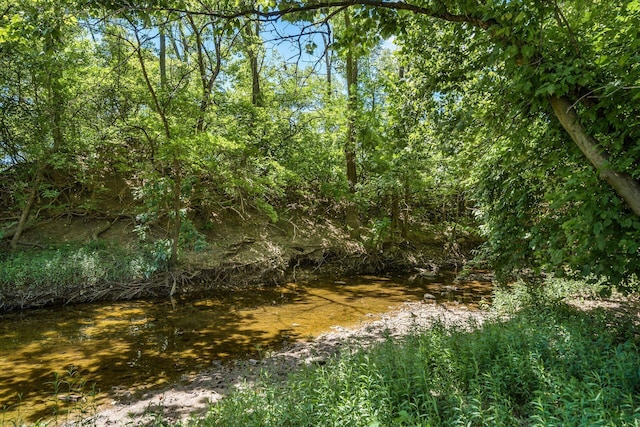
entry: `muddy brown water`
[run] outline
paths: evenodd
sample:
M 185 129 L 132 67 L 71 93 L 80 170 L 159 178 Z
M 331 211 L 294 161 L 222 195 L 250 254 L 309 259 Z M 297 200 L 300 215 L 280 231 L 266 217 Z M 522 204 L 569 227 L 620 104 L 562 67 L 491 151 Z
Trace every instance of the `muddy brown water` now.
M 379 277 L 367 276 L 324 280 L 220 294 L 194 300 L 141 301 L 79 305 L 0 315 L 0 424 L 33 423 L 39 420 L 49 420 L 76 412 L 89 411 L 105 401 L 118 390 L 143 391 L 177 381 L 184 375 L 194 373 L 231 359 L 257 357 L 264 351 L 280 348 L 288 342 L 310 339 L 330 330 L 331 326 L 353 326 L 377 314 L 389 311 L 407 301 L 420 301 L 427 292 L 441 301 L 459 302 L 475 308 L 481 299 L 490 300 L 491 285 L 483 282 L 462 282 L 451 288 L 452 274 L 437 278 Z

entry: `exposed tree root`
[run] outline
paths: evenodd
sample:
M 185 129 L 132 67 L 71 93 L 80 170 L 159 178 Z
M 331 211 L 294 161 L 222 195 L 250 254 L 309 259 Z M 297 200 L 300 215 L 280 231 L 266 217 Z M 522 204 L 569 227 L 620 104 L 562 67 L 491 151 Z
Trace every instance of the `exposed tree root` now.
M 10 286 L 0 291 L 0 312 L 53 305 L 122 300 L 170 298 L 175 296 L 202 295 L 257 285 L 274 285 L 321 276 L 338 276 L 364 274 L 378 274 L 391 271 L 413 271 L 419 268 L 432 270 L 459 266 L 465 260 L 458 247 L 443 247 L 442 242 L 434 242 L 429 245 L 404 242 L 392 242 L 368 251 L 360 241 L 351 239 L 330 227 L 319 232 L 312 223 L 303 228 L 293 227 L 297 238 L 293 238 L 280 228 L 278 236 L 245 231 L 222 238 L 220 244 L 202 257 L 191 259 L 185 256 L 185 264 L 180 268 L 154 275 L 143 280 L 134 280 L 130 282 L 108 282 L 67 284 Z M 83 234 L 95 242 L 118 221 L 132 218 L 121 216 L 114 219 L 91 217 L 92 221 L 102 219 L 100 223 L 92 222 L 88 233 Z M 126 234 L 119 227 L 114 233 Z
M 41 307 L 56 304 L 66 304 L 85 303 L 108 300 L 128 300 L 148 298 L 152 299 L 168 297 L 173 287 L 186 287 L 191 284 L 197 273 L 182 271 L 174 271 L 155 275 L 147 280 L 127 283 L 116 282 L 110 283 L 102 283 L 70 288 L 41 287 L 30 289 L 16 289 L 12 292 L 4 292 L 0 300 L 0 311 L 9 311 Z
M 92 232 L 91 238 L 93 241 L 97 241 L 99 239 L 100 235 L 109 230 L 114 223 L 119 219 L 117 217 L 114 221 L 109 221 Z

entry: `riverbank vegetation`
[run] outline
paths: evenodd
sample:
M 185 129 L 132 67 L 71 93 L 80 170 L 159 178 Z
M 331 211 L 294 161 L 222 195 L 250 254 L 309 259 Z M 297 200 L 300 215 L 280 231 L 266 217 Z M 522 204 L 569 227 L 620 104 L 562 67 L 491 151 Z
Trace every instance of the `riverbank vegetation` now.
M 257 359 L 235 361 L 224 368 L 204 372 L 192 387 L 183 382 L 178 386 L 160 391 L 151 399 L 119 404 L 104 412 L 73 371 L 55 378 L 52 400 L 62 403 L 72 398 L 73 406 L 61 406 L 36 425 L 73 421 L 77 425 L 219 426 L 320 425 L 520 425 L 637 425 L 640 405 L 640 372 L 638 368 L 638 321 L 640 314 L 637 298 L 618 294 L 605 298 L 600 296 L 608 284 L 549 278 L 534 287 L 523 282 L 495 290 L 492 300 L 482 311 L 469 310 L 454 304 L 412 303 L 396 312 L 387 313 L 382 319 L 352 330 L 342 329 L 327 336 L 274 353 L 265 350 Z M 203 386 L 203 377 L 218 392 L 223 381 L 223 396 L 218 395 L 207 411 L 202 410 L 203 397 L 217 394 Z M 187 420 L 188 408 L 198 413 Z
M 325 364 L 310 366 L 292 374 L 286 382 L 270 378 L 267 371 L 259 383 L 237 391 L 211 407 L 207 416 L 191 423 L 200 426 L 310 426 L 325 425 L 378 426 L 519 425 L 618 425 L 637 426 L 640 413 L 640 374 L 638 364 L 637 301 L 634 312 L 596 308 L 585 309 L 584 301 L 592 301 L 602 287 L 564 280 L 550 279 L 534 290 L 522 284 L 515 285 L 515 292 L 503 290 L 496 293 L 490 316 L 482 323 L 460 324 L 454 327 L 437 324 L 428 330 L 416 330 L 404 338 L 390 338 L 372 348 L 349 351 Z
M 72 244 L 63 245 L 59 244 L 43 249 L 18 252 L 0 260 L 0 310 L 8 311 L 52 304 L 68 303 L 101 300 L 107 297 L 114 299 L 129 299 L 156 296 L 154 287 L 148 282 L 162 270 L 167 261 L 157 257 L 157 252 L 140 250 L 134 251 L 113 243 L 96 242 L 92 244 L 80 245 Z
M 161 296 L 245 285 L 280 283 L 323 268 L 342 274 L 408 270 L 431 276 L 443 267 L 479 266 L 491 270 L 502 285 L 520 280 L 526 288 L 510 287 L 494 301 L 494 310 L 521 307 L 504 318 L 452 329 L 438 327 L 295 374 L 288 384 L 269 384 L 237 393 L 212 409 L 203 425 L 254 425 L 605 424 L 638 424 L 638 326 L 602 310 L 582 311 L 546 291 L 563 282 L 598 287 L 598 294 L 637 293 L 640 256 L 640 0 L 591 1 L 455 0 L 169 0 L 146 2 L 119 0 L 0 0 L 0 311 L 74 302 Z
M 256 280 L 280 280 L 287 274 L 261 274 L 316 264 L 318 259 L 345 258 L 339 247 L 369 260 L 361 270 L 371 269 L 379 257 L 409 259 L 418 237 L 430 235 L 436 249 L 460 265 L 482 241 L 475 260 L 496 270 L 501 281 L 550 273 L 575 277 L 593 277 L 630 292 L 637 276 L 640 224 L 638 140 L 640 6 L 637 0 L 610 2 L 431 1 L 399 2 L 181 1 L 156 3 L 0 0 L 0 207 L 0 260 L 10 279 L 1 288 L 24 286 L 17 269 L 31 270 L 31 257 L 56 257 L 57 245 L 73 240 L 87 260 L 86 246 L 102 240 L 121 243 L 122 265 L 112 283 L 139 282 L 140 274 L 157 273 L 150 281 L 169 283 L 167 293 L 178 291 L 196 272 L 214 269 L 208 280 L 229 281 L 228 267 L 242 274 L 257 271 Z M 326 239 L 299 245 L 296 239 L 303 223 L 313 228 L 328 221 L 348 238 L 331 246 Z M 288 249 L 309 257 L 274 255 L 264 228 L 281 230 Z M 113 271 L 113 262 L 96 254 L 90 262 L 106 263 L 81 281 L 89 289 Z M 252 230 L 232 241 L 221 241 L 221 233 L 234 224 Z M 420 256 L 410 268 L 436 268 L 439 259 Z M 26 286 L 55 286 L 41 271 Z M 247 247 L 270 256 L 232 260 Z M 203 261 L 214 258 L 227 264 L 221 269 Z M 76 233 L 61 233 L 63 226 L 75 227 Z M 216 248 L 228 256 L 215 257 Z

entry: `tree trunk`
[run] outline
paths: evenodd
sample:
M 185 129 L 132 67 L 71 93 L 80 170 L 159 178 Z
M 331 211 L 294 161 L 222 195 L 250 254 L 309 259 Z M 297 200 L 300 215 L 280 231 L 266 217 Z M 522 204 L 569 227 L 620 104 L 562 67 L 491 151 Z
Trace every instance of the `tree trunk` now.
M 26 227 L 26 225 L 37 196 L 41 180 L 42 180 L 43 168 L 39 167 L 33 182 L 31 191 L 28 198 L 25 206 L 22 211 L 17 228 L 10 243 L 11 250 L 16 250 L 20 239 L 22 234 Z
M 164 90 L 167 84 L 166 59 L 166 39 L 165 30 L 162 24 L 159 28 L 159 60 L 160 76 L 161 88 Z
M 354 56 L 351 44 L 347 49 L 346 58 L 346 71 L 347 93 L 348 98 L 347 103 L 347 113 L 348 117 L 347 130 L 347 136 L 344 149 L 346 162 L 347 177 L 350 196 L 347 202 L 346 217 L 347 226 L 351 228 L 353 235 L 357 232 L 359 225 L 358 212 L 354 198 L 356 191 L 357 178 L 356 151 L 356 130 L 357 96 L 358 73 L 357 60 Z M 345 26 L 348 30 L 351 24 L 348 10 L 345 14 Z
M 401 236 L 406 239 L 408 236 L 408 228 L 410 208 L 411 197 L 411 193 L 409 183 L 409 179 L 408 175 L 405 175 L 404 180 L 404 200 L 403 219 L 403 223 L 402 232 Z
M 172 243 L 169 264 L 170 271 L 177 265 L 178 249 L 181 225 L 181 218 L 180 214 L 181 208 L 181 173 L 179 160 L 174 151 L 173 156 L 174 186 L 173 189 L 173 214 L 174 212 L 173 230 L 170 234 L 172 239 Z M 142 45 L 138 29 L 134 26 L 134 33 L 137 43 L 136 51 L 143 77 L 153 102 L 154 109 L 160 118 L 163 126 L 166 141 L 164 142 L 169 144 L 172 138 L 171 130 L 166 112 L 162 106 L 150 78 L 142 52 Z
M 46 67 L 45 83 L 47 92 L 47 106 L 51 129 L 51 136 L 53 140 L 53 145 L 54 151 L 59 152 L 63 150 L 64 139 L 63 132 L 63 123 L 62 123 L 65 104 L 63 93 L 62 77 L 62 69 L 55 59 Z M 57 25 L 48 32 L 45 38 L 45 54 L 49 58 L 54 58 L 57 52 L 63 48 L 63 42 L 60 35 L 62 30 Z
M 196 130 L 199 134 L 205 130 L 205 119 L 207 111 L 212 104 L 212 92 L 214 84 L 220 72 L 222 63 L 221 40 L 220 36 L 214 35 L 213 46 L 215 50 L 215 63 L 211 63 L 211 55 L 206 46 L 202 38 L 202 29 L 197 26 L 193 16 L 189 15 L 188 19 L 193 33 L 196 37 L 196 48 L 201 87 L 202 91 L 201 94 L 199 114 L 196 120 Z
M 322 35 L 323 40 L 325 47 L 325 64 L 326 68 L 327 98 L 331 100 L 332 94 L 332 57 L 330 43 L 331 45 L 331 28 L 328 20 L 325 24 L 327 29 L 327 35 Z
M 178 256 L 179 241 L 181 229 L 181 193 L 182 179 L 179 161 L 174 153 L 173 160 L 174 178 L 173 201 L 173 211 L 174 216 L 173 223 L 174 228 L 173 230 L 171 239 L 172 241 L 170 257 L 168 266 L 171 271 L 177 266 Z
M 400 206 L 398 190 L 397 188 L 394 188 L 391 198 L 391 235 L 394 240 L 398 233 L 400 221 Z
M 136 40 L 138 44 L 136 48 L 136 52 L 143 76 L 145 82 L 153 101 L 153 108 L 160 117 L 167 140 L 170 140 L 170 128 L 168 120 L 150 78 L 142 52 L 142 45 L 138 31 L 136 28 L 135 33 Z
M 247 25 L 246 30 L 248 42 L 248 47 L 247 51 L 249 59 L 252 79 L 252 105 L 259 107 L 263 106 L 263 100 L 260 85 L 259 64 L 258 49 L 257 44 L 260 37 L 260 23 L 256 19 L 253 29 L 251 25 Z
M 628 205 L 637 216 L 640 216 L 640 183 L 627 174 L 613 169 L 605 153 L 598 147 L 599 143 L 595 138 L 587 133 L 580 123 L 577 115 L 571 103 L 565 98 L 553 97 L 548 98 L 555 113 L 561 124 L 582 152 L 598 171 L 601 178 L 607 182 Z

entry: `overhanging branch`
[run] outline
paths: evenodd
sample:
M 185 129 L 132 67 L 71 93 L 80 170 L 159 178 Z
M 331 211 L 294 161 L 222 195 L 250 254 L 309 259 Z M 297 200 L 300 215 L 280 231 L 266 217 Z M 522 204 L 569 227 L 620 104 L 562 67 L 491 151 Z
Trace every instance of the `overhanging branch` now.
M 483 29 L 487 29 L 498 22 L 493 19 L 488 19 L 468 14 L 455 14 L 441 8 L 435 9 L 402 1 L 368 0 L 329 0 L 327 1 L 312 1 L 302 4 L 298 4 L 280 9 L 262 10 L 253 7 L 239 10 L 219 10 L 209 9 L 200 11 L 172 8 L 141 8 L 129 3 L 130 7 L 137 10 L 158 11 L 163 11 L 201 15 L 222 19 L 234 19 L 247 16 L 256 16 L 266 20 L 275 20 L 287 15 L 301 12 L 321 10 L 354 6 L 365 6 L 393 10 L 402 10 L 450 22 L 467 23 Z

